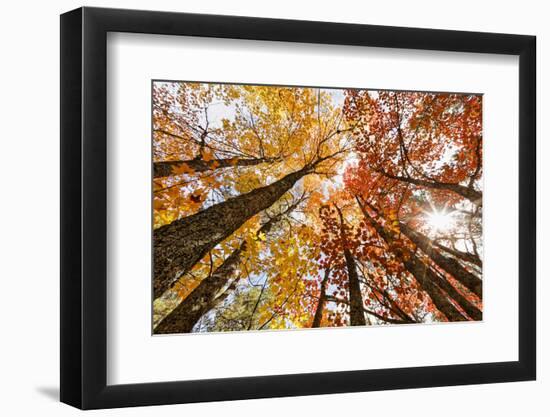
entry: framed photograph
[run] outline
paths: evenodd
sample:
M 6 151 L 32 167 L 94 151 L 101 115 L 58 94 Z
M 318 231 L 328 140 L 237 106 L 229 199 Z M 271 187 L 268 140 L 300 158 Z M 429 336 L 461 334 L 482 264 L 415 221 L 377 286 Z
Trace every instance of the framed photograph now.
M 92 8 L 83 8 L 61 15 L 61 402 L 86 409 L 519 381 L 536 379 L 535 37 L 529 36 L 226 16 Z

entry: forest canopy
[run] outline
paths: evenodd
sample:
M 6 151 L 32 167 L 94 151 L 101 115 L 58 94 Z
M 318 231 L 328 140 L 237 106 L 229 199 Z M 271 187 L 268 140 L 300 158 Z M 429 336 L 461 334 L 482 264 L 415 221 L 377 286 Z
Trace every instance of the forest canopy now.
M 154 81 L 152 95 L 153 189 L 153 322 L 154 334 L 286 329 L 468 321 L 482 320 L 482 95 L 466 94 L 225 84 Z

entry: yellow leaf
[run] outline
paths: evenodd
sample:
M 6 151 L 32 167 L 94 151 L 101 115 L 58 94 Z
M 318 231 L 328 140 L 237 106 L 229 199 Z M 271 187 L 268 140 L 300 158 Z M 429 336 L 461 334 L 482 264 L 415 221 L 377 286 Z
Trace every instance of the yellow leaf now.
M 165 203 L 164 201 L 157 199 L 155 199 L 154 202 L 154 208 L 155 210 L 159 210 L 163 208 Z

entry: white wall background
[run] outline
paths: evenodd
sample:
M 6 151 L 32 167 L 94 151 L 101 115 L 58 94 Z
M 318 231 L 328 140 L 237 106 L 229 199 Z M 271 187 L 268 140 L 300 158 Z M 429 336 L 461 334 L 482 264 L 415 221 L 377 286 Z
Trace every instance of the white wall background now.
M 0 27 L 1 56 L 0 119 L 2 125 L 0 176 L 2 187 L 1 222 L 0 309 L 3 319 L 2 342 L 0 348 L 0 409 L 4 415 L 77 415 L 77 410 L 58 403 L 59 267 L 59 13 L 81 6 L 78 1 L 60 0 L 54 4 L 36 1 L 10 2 L 3 5 Z M 95 415 L 161 416 L 178 415 L 271 416 L 308 414 L 331 415 L 354 413 L 377 415 L 439 416 L 488 415 L 547 415 L 550 409 L 547 397 L 550 387 L 550 367 L 548 357 L 550 341 L 550 309 L 545 301 L 550 285 L 545 278 L 550 272 L 550 268 L 544 260 L 550 248 L 550 219 L 540 214 L 550 210 L 550 192 L 546 185 L 550 177 L 550 164 L 542 164 L 550 153 L 550 145 L 541 139 L 550 132 L 543 119 L 550 101 L 550 84 L 541 76 L 545 70 L 548 74 L 550 32 L 543 3 L 535 0 L 487 2 L 467 0 L 450 3 L 438 1 L 413 1 L 355 2 L 351 0 L 303 2 L 292 0 L 277 0 L 266 3 L 250 0 L 204 0 L 186 3 L 175 0 L 88 1 L 86 5 L 206 13 L 243 15 L 419 27 L 532 34 L 538 36 L 538 109 L 539 217 L 538 382 L 306 397 L 99 411 Z

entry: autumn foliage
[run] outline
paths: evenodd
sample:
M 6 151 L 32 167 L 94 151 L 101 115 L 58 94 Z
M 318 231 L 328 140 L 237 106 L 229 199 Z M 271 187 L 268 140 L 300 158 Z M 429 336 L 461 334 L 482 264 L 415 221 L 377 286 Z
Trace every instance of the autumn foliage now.
M 152 95 L 153 193 L 154 333 L 168 333 L 258 330 L 482 320 L 482 97 L 476 95 L 170 82 L 154 82 Z

